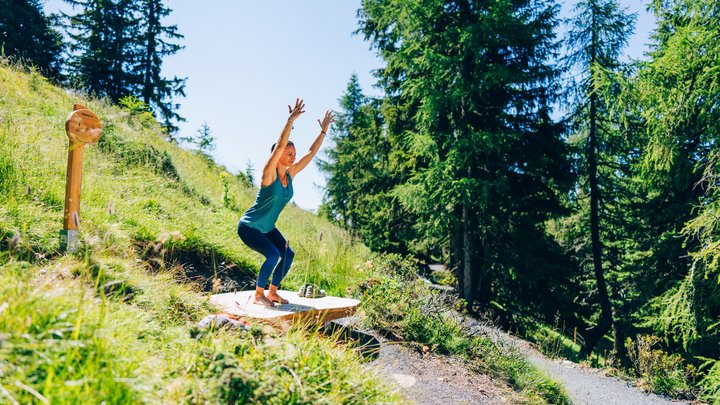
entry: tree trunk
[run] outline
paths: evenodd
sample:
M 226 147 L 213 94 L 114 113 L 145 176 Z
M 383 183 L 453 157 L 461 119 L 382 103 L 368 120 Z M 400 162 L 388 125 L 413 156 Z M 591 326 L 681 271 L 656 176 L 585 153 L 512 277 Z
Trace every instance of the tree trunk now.
M 483 236 L 476 239 L 475 248 L 473 252 L 473 259 L 475 266 L 478 270 L 479 274 L 476 278 L 477 280 L 476 299 L 480 306 L 487 307 L 490 303 L 492 296 L 492 277 L 489 256 L 489 246 L 487 241 L 487 237 L 483 233 Z
M 463 252 L 463 227 L 461 222 L 460 224 L 454 226 L 451 232 L 450 241 L 450 247 L 449 268 L 452 269 L 457 280 L 458 284 L 457 289 L 461 295 L 464 290 L 464 268 L 463 261 L 464 257 Z M 461 218 L 461 209 L 455 209 L 456 218 Z
M 597 158 L 598 141 L 597 136 L 597 95 L 591 90 L 590 98 L 589 135 L 587 152 L 590 193 L 590 225 L 593 265 L 601 311 L 601 315 L 597 325 L 586 330 L 585 335 L 585 343 L 580 354 L 586 356 L 591 354 L 597 343 L 609 330 L 613 325 L 612 310 L 602 264 L 602 246 L 600 238 L 600 229 L 599 206 L 600 197 L 597 173 L 598 169 Z
M 614 335 L 614 354 L 617 364 L 615 364 L 627 369 L 631 366 L 627 353 L 627 349 L 625 345 L 625 327 L 624 323 L 616 318 L 613 323 Z
M 462 289 L 460 290 L 462 298 L 466 299 L 468 311 L 472 308 L 475 298 L 475 282 L 476 274 L 474 274 L 477 270 L 474 265 L 473 260 L 474 243 L 472 226 L 469 208 L 464 204 L 462 208 L 462 259 L 463 264 L 462 279 Z

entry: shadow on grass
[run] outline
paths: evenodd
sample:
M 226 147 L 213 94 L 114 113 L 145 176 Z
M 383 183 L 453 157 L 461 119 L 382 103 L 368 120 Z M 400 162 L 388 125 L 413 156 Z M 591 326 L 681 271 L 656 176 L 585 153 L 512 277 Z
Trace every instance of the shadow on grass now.
M 144 261 L 149 271 L 157 272 L 172 268 L 182 269 L 174 275 L 179 282 L 196 284 L 203 292 L 223 293 L 244 290 L 254 288 L 257 276 L 254 272 L 235 263 L 223 253 L 212 247 L 205 246 L 199 247 L 192 247 L 176 244 L 161 244 L 154 242 L 147 242 L 137 241 L 135 245 L 139 255 Z

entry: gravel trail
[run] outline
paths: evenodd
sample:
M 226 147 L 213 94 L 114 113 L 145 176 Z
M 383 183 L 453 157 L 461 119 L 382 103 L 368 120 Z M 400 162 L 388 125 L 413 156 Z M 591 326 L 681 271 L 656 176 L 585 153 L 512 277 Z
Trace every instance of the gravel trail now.
M 616 377 L 603 375 L 602 370 L 585 367 L 566 360 L 553 360 L 546 357 L 526 341 L 496 329 L 481 325 L 479 321 L 469 318 L 466 322 L 466 326 L 480 331 L 495 341 L 499 340 L 514 347 L 527 356 L 528 360 L 540 369 L 544 371 L 552 378 L 564 385 L 573 403 L 577 405 L 669 405 L 694 404 L 692 402 L 672 400 L 650 393 L 646 393 L 628 382 Z
M 501 381 L 496 380 L 487 375 L 479 374 L 467 368 L 460 360 L 449 357 L 429 354 L 422 354 L 416 350 L 396 344 L 386 342 L 382 344 L 379 357 L 373 363 L 381 374 L 388 376 L 411 403 L 422 405 L 473 404 L 489 405 L 494 404 L 511 404 L 520 402 L 516 394 Z
M 364 329 L 358 317 L 346 317 L 332 322 L 373 337 L 380 346 L 376 357 L 368 365 L 394 386 L 409 403 L 423 405 L 474 404 L 482 405 L 511 404 L 521 403 L 521 398 L 503 382 L 470 369 L 462 360 L 448 356 L 438 355 L 423 351 L 421 346 L 390 341 L 374 332 Z

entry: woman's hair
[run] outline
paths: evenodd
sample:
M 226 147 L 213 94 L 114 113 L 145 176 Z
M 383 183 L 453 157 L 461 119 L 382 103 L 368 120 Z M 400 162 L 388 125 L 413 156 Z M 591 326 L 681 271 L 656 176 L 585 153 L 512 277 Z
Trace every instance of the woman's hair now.
M 289 146 L 295 146 L 293 142 L 292 141 L 288 141 L 286 147 Z M 277 145 L 277 143 L 276 143 L 272 145 L 271 149 L 271 153 L 273 152 Z

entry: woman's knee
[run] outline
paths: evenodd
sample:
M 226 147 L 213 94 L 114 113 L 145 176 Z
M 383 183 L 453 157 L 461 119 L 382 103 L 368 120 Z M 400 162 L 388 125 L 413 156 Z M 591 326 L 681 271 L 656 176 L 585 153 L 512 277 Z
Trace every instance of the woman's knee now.
M 269 247 L 263 252 L 262 253 L 265 257 L 267 261 L 269 261 L 273 263 L 277 263 L 280 259 L 281 257 L 280 253 L 278 249 L 274 247 Z

